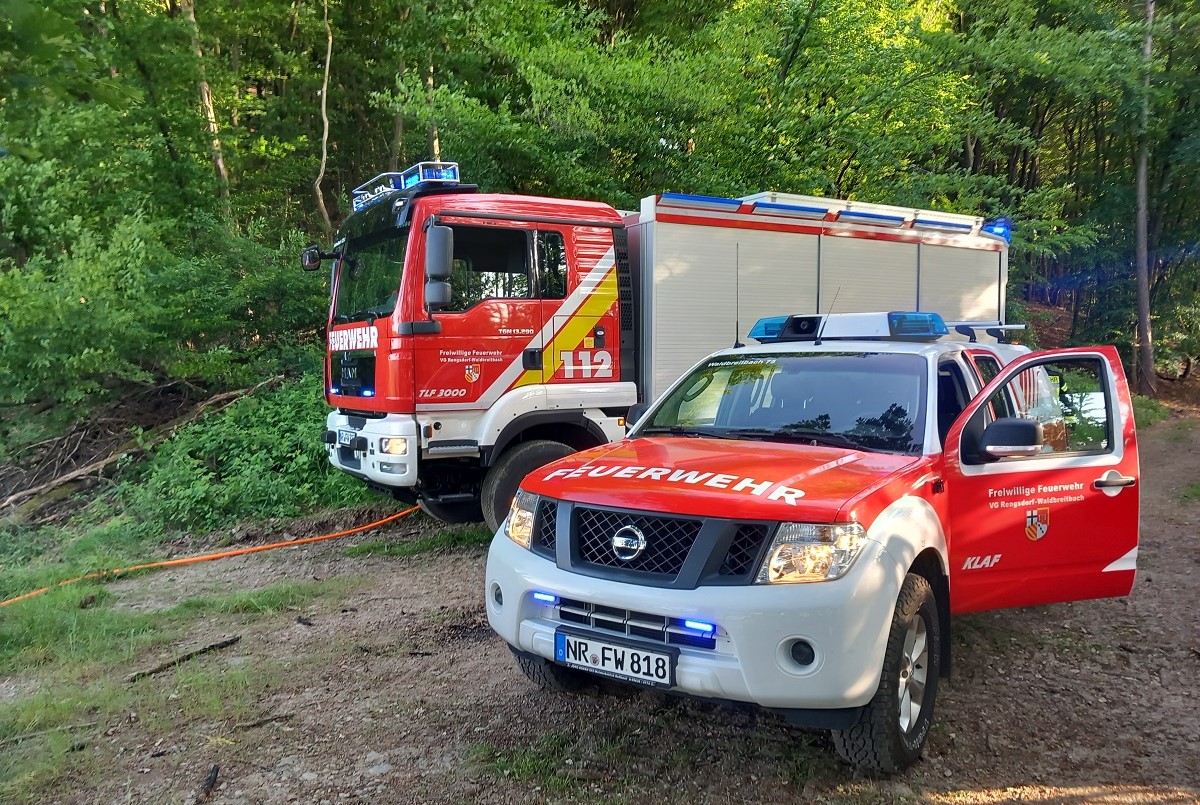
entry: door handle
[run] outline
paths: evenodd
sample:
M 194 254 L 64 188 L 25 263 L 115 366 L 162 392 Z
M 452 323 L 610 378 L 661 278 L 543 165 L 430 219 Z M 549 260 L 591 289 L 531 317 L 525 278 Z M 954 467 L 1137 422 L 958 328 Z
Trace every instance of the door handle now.
M 543 350 L 540 348 L 525 349 L 522 354 L 522 363 L 523 369 L 530 370 L 539 370 L 543 369 Z
M 1093 481 L 1094 488 L 1098 489 L 1121 488 L 1133 486 L 1136 482 L 1136 477 L 1126 476 L 1113 473 L 1109 473 Z

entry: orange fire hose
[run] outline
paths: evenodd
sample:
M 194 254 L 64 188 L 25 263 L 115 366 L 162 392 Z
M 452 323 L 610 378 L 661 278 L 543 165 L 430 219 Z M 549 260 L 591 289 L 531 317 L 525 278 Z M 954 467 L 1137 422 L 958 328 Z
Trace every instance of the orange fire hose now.
M 51 590 L 85 580 L 104 578 L 141 570 L 184 565 L 238 556 L 285 547 L 308 544 L 350 535 L 372 529 L 406 516 L 420 508 L 415 506 L 368 524 L 350 529 L 323 535 L 208 554 L 140 564 L 124 568 L 118 568 L 90 573 L 73 578 L 14 597 L 0 602 L 0 607 L 38 596 Z

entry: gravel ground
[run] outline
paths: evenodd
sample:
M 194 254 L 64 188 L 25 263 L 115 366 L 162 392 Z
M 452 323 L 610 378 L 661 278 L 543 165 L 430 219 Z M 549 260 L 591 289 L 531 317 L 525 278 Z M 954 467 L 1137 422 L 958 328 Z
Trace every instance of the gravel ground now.
M 484 549 L 402 559 L 346 557 L 344 540 L 211 563 L 123 581 L 110 587 L 122 606 L 155 608 L 190 594 L 255 588 L 284 579 L 366 577 L 342 600 L 319 599 L 301 611 L 254 618 L 209 618 L 195 624 L 194 643 L 236 632 L 243 638 L 235 647 L 194 660 L 208 668 L 262 668 L 265 681 L 254 718 L 189 723 L 176 717 L 165 735 L 161 721 L 172 718 L 172 674 L 154 677 L 163 694 L 161 708 L 115 724 L 88 748 L 94 772 L 60 793 L 61 802 L 194 802 L 214 765 L 219 769 L 209 803 L 526 802 L 655 802 L 1054 803 L 1200 803 L 1200 633 L 1195 614 L 1200 595 L 1200 502 L 1184 500 L 1184 489 L 1200 481 L 1200 418 L 1178 418 L 1142 432 L 1142 546 L 1136 587 L 1129 599 L 1085 602 L 959 617 L 954 623 L 955 672 L 940 688 L 937 719 L 925 757 L 904 775 L 889 779 L 860 778 L 836 762 L 824 736 L 790 729 L 773 718 L 616 689 L 571 696 L 535 692 L 487 625 L 481 600 Z M 368 537 L 407 540 L 432 524 L 413 519 Z M 139 658 L 130 670 L 154 664 L 156 658 Z

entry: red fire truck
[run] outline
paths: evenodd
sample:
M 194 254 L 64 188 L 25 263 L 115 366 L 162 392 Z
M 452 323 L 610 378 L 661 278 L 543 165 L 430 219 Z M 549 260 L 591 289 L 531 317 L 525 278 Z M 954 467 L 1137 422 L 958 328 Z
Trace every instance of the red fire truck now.
M 782 309 L 857 312 L 885 309 L 937 310 L 953 321 L 1003 323 L 1008 233 L 974 216 L 777 193 L 762 193 L 737 199 L 665 193 L 643 199 L 639 212 L 623 214 L 600 202 L 481 193 L 461 181 L 457 164 L 425 162 L 400 173 L 380 175 L 354 190 L 353 207 L 330 252 L 306 248 L 302 264 L 310 271 L 333 259 L 325 395 L 331 407 L 324 438 L 331 464 L 376 488 L 451 522 L 484 520 L 493 530 L 503 520 L 519 482 L 530 471 L 556 458 L 622 437 L 629 406 L 654 398 L 701 357 L 739 342 L 748 324 Z

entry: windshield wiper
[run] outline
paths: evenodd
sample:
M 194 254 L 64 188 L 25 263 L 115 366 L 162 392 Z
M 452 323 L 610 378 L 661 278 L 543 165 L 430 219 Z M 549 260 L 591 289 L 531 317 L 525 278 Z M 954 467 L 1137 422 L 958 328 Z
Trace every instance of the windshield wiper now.
M 702 428 L 687 427 L 677 425 L 668 427 L 650 427 L 640 432 L 638 436 L 653 435 L 661 435 L 682 436 L 694 438 L 736 439 L 741 437 L 733 435 L 729 431 L 721 430 L 713 430 Z
M 866 452 L 882 452 L 878 449 L 866 446 L 853 439 L 841 434 L 807 430 L 789 429 L 783 429 L 775 431 L 765 431 L 766 435 L 764 438 L 802 442 L 806 442 L 816 445 L 839 447 Z

